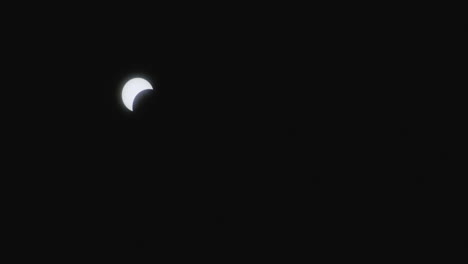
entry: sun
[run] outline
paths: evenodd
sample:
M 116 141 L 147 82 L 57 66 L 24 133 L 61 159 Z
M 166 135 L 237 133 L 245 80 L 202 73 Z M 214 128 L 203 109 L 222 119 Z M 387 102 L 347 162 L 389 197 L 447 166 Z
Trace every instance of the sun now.
M 134 101 L 137 95 L 141 92 L 145 90 L 153 90 L 153 88 L 151 84 L 146 80 L 142 78 L 134 78 L 130 80 L 124 85 L 124 86 L 122 90 L 122 100 L 127 109 L 128 109 L 133 112 L 133 107 Z

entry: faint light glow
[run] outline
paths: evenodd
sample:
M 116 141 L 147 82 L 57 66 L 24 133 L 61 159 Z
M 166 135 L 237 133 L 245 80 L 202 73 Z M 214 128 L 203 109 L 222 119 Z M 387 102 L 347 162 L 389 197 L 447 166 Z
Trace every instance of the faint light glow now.
M 122 92 L 122 100 L 125 106 L 131 111 L 133 111 L 133 107 L 134 101 L 137 95 L 141 92 L 145 90 L 153 90 L 153 88 L 151 84 L 146 80 L 142 78 L 134 78 L 130 80 L 124 85 Z

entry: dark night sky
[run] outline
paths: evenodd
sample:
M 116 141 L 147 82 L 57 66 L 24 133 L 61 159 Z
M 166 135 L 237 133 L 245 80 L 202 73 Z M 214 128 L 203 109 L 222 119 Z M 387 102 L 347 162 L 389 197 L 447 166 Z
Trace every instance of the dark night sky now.
M 82 243 L 97 247 L 116 246 L 146 254 L 156 248 L 166 253 L 197 246 L 214 249 L 222 254 L 232 254 L 236 248 L 255 248 L 260 241 L 276 241 L 295 232 L 309 232 L 297 227 L 303 224 L 315 230 L 311 243 L 316 250 L 329 247 L 336 242 L 332 237 L 356 235 L 338 220 L 353 215 L 365 214 L 367 207 L 376 209 L 383 219 L 388 214 L 374 208 L 384 207 L 396 211 L 394 203 L 403 204 L 387 197 L 380 203 L 375 201 L 386 192 L 384 187 L 372 188 L 373 199 L 365 199 L 369 183 L 411 186 L 401 192 L 414 204 L 419 203 L 416 193 L 425 180 L 418 176 L 404 177 L 411 173 L 406 170 L 415 155 L 417 131 L 411 106 L 412 94 L 405 89 L 414 84 L 412 67 L 418 59 L 417 48 L 392 37 L 395 33 L 388 25 L 362 29 L 361 21 L 355 25 L 327 18 L 314 18 L 313 28 L 305 25 L 306 16 L 296 16 L 286 21 L 278 17 L 259 19 L 253 11 L 240 24 L 238 13 L 184 22 L 169 16 L 163 18 L 155 14 L 133 15 L 124 20 L 118 11 L 107 12 L 107 19 L 101 20 L 97 11 L 83 24 L 71 17 L 61 18 L 65 29 L 49 23 L 31 25 L 5 49 L 15 57 L 8 61 L 8 84 L 17 86 L 7 97 L 3 112 L 9 163 L 13 166 L 10 189 L 12 210 L 21 212 L 13 221 L 26 236 L 42 237 L 47 234 L 52 243 Z M 136 76 L 145 78 L 153 84 L 154 90 L 138 97 L 134 112 L 127 111 L 120 101 L 120 92 L 126 80 Z M 408 209 L 409 215 L 417 219 L 417 213 Z M 280 222 L 289 227 L 277 228 Z M 370 31 L 375 37 L 366 39 Z M 408 225 L 418 225 L 413 219 Z M 399 64 L 404 57 L 407 63 Z

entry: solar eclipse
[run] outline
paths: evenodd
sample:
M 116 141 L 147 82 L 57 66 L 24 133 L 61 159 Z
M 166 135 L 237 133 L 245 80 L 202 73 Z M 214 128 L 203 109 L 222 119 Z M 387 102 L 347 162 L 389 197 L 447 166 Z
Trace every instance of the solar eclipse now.
M 124 86 L 122 90 L 122 100 L 126 108 L 130 110 L 131 111 L 133 111 L 133 107 L 136 96 L 143 91 L 148 90 L 153 90 L 153 88 L 151 84 L 146 80 L 142 78 L 134 78 L 130 80 L 124 85 Z

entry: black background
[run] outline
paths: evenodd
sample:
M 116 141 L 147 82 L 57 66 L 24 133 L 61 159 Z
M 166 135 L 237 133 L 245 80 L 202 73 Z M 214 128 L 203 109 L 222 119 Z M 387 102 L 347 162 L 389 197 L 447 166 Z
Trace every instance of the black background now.
M 378 18 L 360 18 L 350 15 L 301 14 L 279 9 L 219 7 L 208 15 L 192 8 L 166 9 L 135 5 L 127 5 L 116 8 L 78 8 L 29 23 L 6 27 L 4 74 L 10 89 L 5 89 L 3 118 L 7 174 L 5 185 L 14 240 L 22 244 L 60 246 L 67 249 L 119 249 L 118 256 L 182 257 L 187 254 L 238 256 L 240 252 L 259 252 L 263 248 L 297 245 L 296 251 L 308 246 L 317 252 L 358 242 L 358 226 L 380 231 L 368 235 L 365 243 L 402 230 L 413 230 L 405 235 L 407 241 L 416 241 L 425 226 L 421 221 L 425 201 L 422 195 L 425 180 L 412 166 L 415 162 L 420 120 L 413 103 L 416 95 L 411 89 L 424 74 L 415 69 L 425 52 L 414 39 L 419 27 L 405 25 L 405 30 L 387 21 L 368 23 Z M 120 93 L 125 82 L 134 77 L 144 77 L 155 89 L 137 96 L 134 112 L 127 111 L 121 102 Z M 298 236 L 308 241 L 306 245 L 299 243 Z M 387 222 L 392 222 L 392 228 L 384 228 Z

